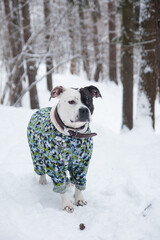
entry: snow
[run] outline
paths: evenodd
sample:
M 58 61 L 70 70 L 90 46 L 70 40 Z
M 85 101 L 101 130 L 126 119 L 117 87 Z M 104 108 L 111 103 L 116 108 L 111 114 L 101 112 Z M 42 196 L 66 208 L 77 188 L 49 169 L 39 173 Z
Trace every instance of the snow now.
M 28 122 L 31 116 L 35 111 L 28 109 L 28 96 L 26 95 L 23 101 L 24 108 L 19 108 L 0 106 L 0 144 L 1 148 L 0 153 L 0 167 L 1 171 L 0 176 L 0 239 L 7 240 L 42 240 L 40 239 L 69 240 L 75 239 L 94 240 L 160 240 L 160 234 L 160 146 L 159 148 L 160 137 L 159 132 L 154 132 L 148 119 L 143 117 L 136 121 L 133 131 L 120 131 L 121 119 L 122 87 L 111 83 L 104 84 L 100 83 L 87 82 L 81 77 L 72 76 L 68 74 L 62 75 L 54 75 L 54 86 L 59 85 L 78 87 L 94 84 L 99 88 L 103 97 L 102 99 L 94 99 L 95 110 L 91 127 L 93 132 L 99 133 L 94 139 L 94 150 L 87 178 L 87 188 L 84 194 L 87 201 L 88 205 L 84 207 L 75 207 L 74 213 L 70 214 L 61 210 L 61 201 L 60 196 L 52 191 L 52 182 L 48 176 L 48 185 L 43 186 L 38 183 L 38 177 L 34 172 L 26 135 L 26 130 Z M 49 93 L 46 89 L 45 84 L 42 80 L 38 85 L 39 94 L 41 107 L 52 106 L 57 100 L 52 100 L 48 103 Z M 74 188 L 67 189 L 73 202 Z M 79 223 L 84 223 L 86 227 L 82 232 L 79 228 Z M 156 110 L 157 119 L 159 119 L 158 110 Z M 158 101 L 156 103 L 157 109 L 159 106 Z

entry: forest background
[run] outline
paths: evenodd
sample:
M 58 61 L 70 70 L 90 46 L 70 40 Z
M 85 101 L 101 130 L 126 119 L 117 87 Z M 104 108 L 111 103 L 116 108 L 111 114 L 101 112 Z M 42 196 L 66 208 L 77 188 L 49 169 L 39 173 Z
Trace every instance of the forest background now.
M 160 80 L 160 3 L 156 0 L 137 0 L 133 1 L 127 0 L 32 0 L 0 0 L 0 39 L 1 43 L 0 48 L 0 63 L 1 69 L 5 70 L 5 77 L 2 76 L 0 82 L 0 98 L 1 104 L 13 106 L 22 106 L 22 100 L 25 94 L 29 91 L 30 95 L 30 108 L 39 108 L 39 97 L 36 85 L 39 81 L 46 80 L 47 89 L 51 91 L 54 85 L 54 73 L 63 73 L 68 69 L 71 74 L 79 75 L 84 72 L 88 81 L 105 82 L 112 81 L 116 84 L 123 84 L 122 119 L 122 128 L 126 127 L 129 129 L 133 129 L 133 87 L 135 82 L 138 86 L 137 113 L 137 117 L 144 115 L 150 118 L 153 129 L 155 126 L 155 100 L 159 93 Z M 46 74 L 38 79 L 36 74 L 42 63 L 46 65 Z

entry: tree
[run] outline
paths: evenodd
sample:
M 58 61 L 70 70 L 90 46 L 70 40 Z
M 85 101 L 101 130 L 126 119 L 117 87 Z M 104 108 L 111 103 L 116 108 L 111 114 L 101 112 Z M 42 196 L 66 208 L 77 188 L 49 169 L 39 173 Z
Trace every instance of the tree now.
M 78 44 L 76 43 L 79 43 L 77 33 L 77 20 L 78 16 L 77 11 L 77 7 L 75 3 L 73 1 L 69 0 L 67 1 L 67 5 L 68 25 L 68 31 L 69 35 L 70 49 L 71 55 L 72 57 L 78 54 L 79 52 L 79 46 L 77 47 Z M 74 58 L 71 60 L 70 69 L 71 74 L 75 74 L 79 73 L 79 65 L 78 59 Z
M 101 19 L 101 12 L 99 2 L 98 0 L 94 0 L 93 3 L 93 9 L 91 13 L 93 24 L 93 43 L 94 49 L 95 61 L 96 67 L 94 75 L 94 79 L 95 81 L 99 81 L 100 75 L 100 74 L 102 71 L 102 63 L 101 59 L 99 45 L 100 45 L 99 43 L 99 39 L 98 28 L 97 24 L 100 17 Z
M 108 21 L 109 27 L 109 76 L 110 80 L 118 84 L 117 75 L 117 52 L 115 40 L 116 38 L 116 9 L 115 0 L 109 0 L 108 5 L 109 23 Z
M 13 0 L 11 1 L 7 0 L 3 0 L 4 4 L 5 15 L 7 20 L 8 36 L 10 45 L 11 53 L 11 58 L 9 64 L 10 73 L 9 74 L 9 79 L 7 83 L 9 87 L 9 98 L 10 105 L 14 105 L 21 94 L 22 92 L 22 81 L 24 77 L 24 71 L 22 53 L 22 40 L 20 28 L 21 26 L 20 20 L 19 5 L 19 1 L 17 0 Z M 21 100 L 17 106 L 21 106 Z
M 158 88 L 159 94 L 160 96 L 160 2 L 157 0 L 155 0 L 155 4 L 156 18 L 156 70 L 157 78 L 157 82 L 159 89 Z
M 91 78 L 90 67 L 90 59 L 88 51 L 87 36 L 87 30 L 85 22 L 84 8 L 88 5 L 88 1 L 84 0 L 78 0 L 78 7 L 79 15 L 80 27 L 81 43 L 81 48 L 83 64 L 83 68 L 87 75 L 88 80 L 92 79 Z
M 51 36 L 52 38 L 51 33 L 51 16 L 50 7 L 51 9 L 50 4 L 50 0 L 43 0 L 44 9 L 45 25 L 45 43 L 47 52 L 46 59 L 46 71 L 47 73 L 50 72 L 51 69 L 53 69 L 53 62 L 52 57 L 50 53 L 50 50 Z M 48 74 L 47 75 L 47 88 L 50 92 L 51 91 L 53 87 L 52 84 L 52 72 Z
M 36 81 L 36 73 L 37 75 L 36 63 L 33 58 L 34 52 L 33 53 L 31 42 L 29 45 L 29 41 L 31 37 L 31 28 L 30 19 L 29 4 L 28 0 L 21 0 L 22 21 L 23 27 L 23 31 L 24 43 L 25 43 L 27 47 L 26 48 L 25 57 L 27 68 L 27 73 L 29 85 Z M 38 94 L 37 91 L 36 85 L 31 89 L 30 90 L 30 105 L 32 109 L 39 108 Z
M 139 86 L 138 103 L 138 117 L 142 115 L 147 116 L 152 119 L 152 125 L 154 129 L 155 121 L 155 112 L 154 110 L 156 94 L 156 84 L 155 63 L 155 34 L 156 30 L 155 9 L 155 4 L 154 0 L 146 0 L 148 1 L 141 0 L 140 9 L 140 15 L 141 23 L 140 21 L 141 43 L 141 49 L 140 53 L 141 57 L 140 66 Z
M 133 2 L 129 0 L 126 0 L 122 1 L 122 40 L 121 61 L 121 75 L 123 87 L 123 107 L 122 128 L 126 127 L 130 129 L 134 128 L 133 127 Z

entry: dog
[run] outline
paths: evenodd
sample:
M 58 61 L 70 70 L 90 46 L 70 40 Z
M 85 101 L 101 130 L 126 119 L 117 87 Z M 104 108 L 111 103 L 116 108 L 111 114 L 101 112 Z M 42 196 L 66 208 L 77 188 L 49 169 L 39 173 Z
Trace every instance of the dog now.
M 78 206 L 83 206 L 87 204 L 82 193 L 86 186 L 86 177 L 90 160 L 91 158 L 93 146 L 93 137 L 97 135 L 96 133 L 92 133 L 89 127 L 94 109 L 93 101 L 93 97 L 102 97 L 99 89 L 94 86 L 90 86 L 82 88 L 65 88 L 61 86 L 56 86 L 51 92 L 50 98 L 58 98 L 58 103 L 52 108 L 44 108 L 39 110 L 34 114 L 32 116 L 27 129 L 28 142 L 30 147 L 31 154 L 35 171 L 40 177 L 39 183 L 43 185 L 47 184 L 46 173 L 51 177 L 54 185 L 53 191 L 60 193 L 62 200 L 62 208 L 71 214 L 74 210 L 74 205 L 70 200 L 66 190 L 70 183 L 75 185 L 75 204 Z M 66 171 L 69 171 L 70 179 L 67 175 Z

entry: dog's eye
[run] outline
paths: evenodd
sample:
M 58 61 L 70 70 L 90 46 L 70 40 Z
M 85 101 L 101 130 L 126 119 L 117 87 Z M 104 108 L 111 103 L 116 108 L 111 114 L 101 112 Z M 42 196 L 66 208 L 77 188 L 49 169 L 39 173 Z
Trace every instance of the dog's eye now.
M 77 103 L 73 100 L 67 102 L 70 104 L 75 104 Z

